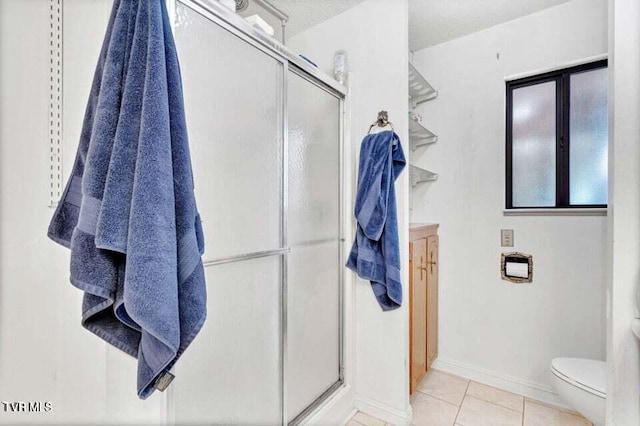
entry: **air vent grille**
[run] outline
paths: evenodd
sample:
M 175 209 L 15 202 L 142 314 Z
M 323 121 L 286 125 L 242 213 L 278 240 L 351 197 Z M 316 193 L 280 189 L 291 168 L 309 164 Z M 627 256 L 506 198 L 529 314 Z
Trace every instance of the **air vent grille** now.
M 247 9 L 249 5 L 249 0 L 235 0 L 236 4 L 236 10 L 237 12 L 241 12 Z

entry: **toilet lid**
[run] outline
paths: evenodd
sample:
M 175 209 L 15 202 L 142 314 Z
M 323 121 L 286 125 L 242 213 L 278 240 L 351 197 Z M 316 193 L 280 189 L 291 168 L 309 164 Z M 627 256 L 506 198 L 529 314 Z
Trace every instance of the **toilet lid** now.
M 571 384 L 600 397 L 606 397 L 606 364 L 604 361 L 576 358 L 557 358 L 552 361 L 551 370 L 555 375 Z

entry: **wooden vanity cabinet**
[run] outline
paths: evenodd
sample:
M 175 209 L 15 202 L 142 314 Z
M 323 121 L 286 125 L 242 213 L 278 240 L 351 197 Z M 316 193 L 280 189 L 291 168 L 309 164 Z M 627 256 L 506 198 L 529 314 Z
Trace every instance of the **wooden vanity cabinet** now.
M 423 377 L 437 356 L 438 304 L 438 224 L 415 224 L 410 226 L 410 267 L 409 290 L 410 330 L 410 393 L 413 393 Z

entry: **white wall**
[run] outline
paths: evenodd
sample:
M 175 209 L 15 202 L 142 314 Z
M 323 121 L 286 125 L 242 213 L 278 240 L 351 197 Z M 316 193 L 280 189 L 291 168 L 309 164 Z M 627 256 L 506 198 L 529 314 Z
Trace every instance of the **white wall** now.
M 49 44 L 49 1 L 1 0 L 0 7 L 0 201 L 0 401 L 51 401 L 53 410 L 48 413 L 7 413 L 0 405 L 0 424 L 34 423 L 117 424 L 124 423 L 159 424 L 164 412 L 164 395 L 159 393 L 146 401 L 139 401 L 136 394 L 136 361 L 108 346 L 104 342 L 81 327 L 81 293 L 68 282 L 69 252 L 46 238 L 47 227 L 54 210 L 48 207 L 48 142 L 47 127 Z M 84 109 L 112 1 L 64 0 L 64 122 L 63 171 L 65 178 L 69 175 L 77 146 Z
M 640 180 L 640 52 L 640 3 L 636 0 L 609 0 L 610 39 L 609 44 L 613 71 L 610 75 L 610 141 L 609 161 L 610 167 L 609 198 L 613 203 L 609 215 L 610 271 L 607 296 L 610 305 L 608 311 L 607 357 L 610 368 L 608 380 L 607 424 L 621 426 L 640 424 L 640 352 L 639 343 L 630 330 L 630 324 L 633 319 L 640 316 L 636 299 L 640 277 L 640 193 L 638 184 Z
M 289 39 L 286 44 L 293 50 L 310 58 L 325 72 L 332 74 L 334 51 L 345 49 L 348 55 L 349 67 L 352 72 L 350 84 L 351 122 L 350 142 L 354 176 L 361 141 L 380 110 L 386 109 L 408 152 L 407 127 L 408 59 L 407 0 L 367 0 L 353 8 Z M 347 357 L 347 377 L 356 390 L 356 405 L 359 409 L 400 424 L 410 419 L 408 392 L 408 298 L 407 294 L 408 274 L 408 169 L 396 183 L 398 205 L 400 237 L 405 303 L 402 308 L 391 312 L 382 312 L 374 298 L 369 283 L 358 279 L 355 283 L 355 303 L 351 306 L 355 320 L 355 352 L 352 357 Z M 350 241 L 354 235 L 347 235 Z
M 425 124 L 439 136 L 437 144 L 413 152 L 414 163 L 440 174 L 437 181 L 417 186 L 412 196 L 412 221 L 440 223 L 440 331 L 438 367 L 550 402 L 558 402 L 551 388 L 549 369 L 551 358 L 565 356 L 605 359 L 605 300 L 606 216 L 507 216 L 503 215 L 505 178 L 505 77 L 564 65 L 607 52 L 607 0 L 574 0 L 567 3 L 414 53 L 413 62 L 439 91 L 439 97 L 418 107 Z M 516 285 L 500 280 L 500 252 L 518 251 L 533 254 L 534 280 L 532 284 Z M 500 248 L 500 232 L 503 228 L 515 230 L 514 248 Z

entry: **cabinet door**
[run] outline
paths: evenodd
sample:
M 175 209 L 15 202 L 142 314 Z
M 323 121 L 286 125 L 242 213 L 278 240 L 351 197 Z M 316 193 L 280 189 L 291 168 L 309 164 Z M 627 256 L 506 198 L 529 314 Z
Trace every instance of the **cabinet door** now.
M 429 368 L 437 356 L 438 330 L 438 245 L 439 243 L 438 236 L 430 236 L 427 240 L 426 266 L 427 306 L 427 328 L 426 332 L 427 344 L 427 362 L 426 367 Z
M 410 350 L 411 356 L 411 365 L 410 390 L 412 394 L 426 371 L 427 365 L 427 356 L 426 352 L 427 346 L 427 331 L 426 327 L 427 323 L 427 287 L 426 282 L 427 242 L 424 238 L 413 242 L 412 245 L 410 291 L 411 334 L 410 335 L 411 346 Z

